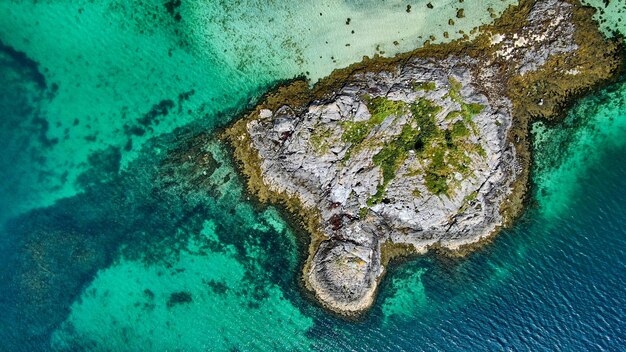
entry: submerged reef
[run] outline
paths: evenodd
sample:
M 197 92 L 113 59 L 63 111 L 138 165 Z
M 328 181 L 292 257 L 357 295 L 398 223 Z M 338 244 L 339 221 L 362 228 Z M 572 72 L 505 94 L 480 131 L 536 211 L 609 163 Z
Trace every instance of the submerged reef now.
M 573 0 L 522 0 L 518 5 L 510 8 L 491 25 L 482 27 L 479 36 L 439 45 L 431 45 L 391 58 L 374 57 L 335 72 L 312 87 L 304 80 L 293 81 L 269 94 L 251 113 L 237 121 L 224 132 L 246 177 L 249 191 L 261 201 L 282 205 L 299 218 L 311 237 L 309 255 L 303 269 L 303 282 L 324 306 L 339 314 L 354 315 L 363 312 L 372 305 L 378 285 L 390 260 L 395 256 L 425 252 L 433 247 L 452 254 L 464 253 L 511 222 L 521 211 L 527 188 L 530 159 L 528 133 L 529 122 L 536 118 L 557 119 L 574 98 L 615 77 L 622 65 L 620 41 L 603 38 L 592 18 L 594 11 Z

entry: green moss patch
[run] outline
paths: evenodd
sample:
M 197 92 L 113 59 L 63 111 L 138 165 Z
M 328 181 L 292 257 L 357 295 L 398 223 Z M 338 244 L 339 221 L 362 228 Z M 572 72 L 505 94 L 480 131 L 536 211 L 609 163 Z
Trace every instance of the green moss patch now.
M 309 141 L 312 146 L 317 154 L 319 155 L 327 153 L 331 145 L 332 132 L 330 128 L 326 128 L 318 126 L 312 134 Z
M 442 108 L 426 98 L 421 98 L 408 106 L 412 119 L 402 128 L 401 133 L 383 147 L 373 158 L 373 163 L 381 168 L 383 178 L 383 182 L 378 185 L 376 194 L 370 197 L 367 202 L 369 206 L 380 203 L 384 200 L 385 191 L 390 182 L 395 178 L 399 169 L 404 163 L 408 157 L 410 152 L 415 152 L 420 159 L 430 161 L 422 171 L 425 179 L 425 186 L 432 194 L 450 196 L 450 181 L 456 172 L 466 177 L 471 173 L 470 164 L 472 160 L 469 155 L 476 154 L 484 157 L 485 153 L 483 148 L 478 144 L 469 142 L 468 137 L 477 133 L 472 118 L 483 110 L 484 106 L 479 104 L 465 103 L 461 98 L 460 91 L 461 87 L 459 82 L 451 80 L 450 97 L 461 105 L 461 111 L 455 111 L 453 118 L 463 117 L 456 121 L 447 129 L 440 128 L 437 124 L 436 116 Z
M 367 121 L 360 121 L 356 122 L 350 121 L 346 121 L 342 123 L 344 131 L 341 137 L 342 141 L 351 144 L 343 160 L 349 160 L 353 152 L 358 151 L 362 143 L 375 127 L 379 125 L 390 116 L 401 116 L 408 113 L 408 104 L 402 101 L 396 101 L 381 97 L 372 98 L 366 95 L 363 98 L 370 112 L 371 116 Z
M 373 157 L 373 163 L 381 168 L 383 176 L 383 183 L 378 185 L 376 194 L 369 198 L 367 202 L 369 206 L 382 202 L 386 187 L 395 177 L 398 169 L 404 162 L 408 156 L 410 151 L 423 151 L 425 146 L 436 136 L 439 131 L 436 122 L 436 115 L 441 111 L 441 107 L 429 100 L 420 97 L 415 103 L 410 104 L 409 109 L 413 120 L 404 125 L 400 134 L 395 137 L 390 143 L 385 144 L 381 150 Z
M 432 91 L 436 89 L 436 85 L 435 82 L 413 82 L 412 86 L 413 90 L 418 91 Z

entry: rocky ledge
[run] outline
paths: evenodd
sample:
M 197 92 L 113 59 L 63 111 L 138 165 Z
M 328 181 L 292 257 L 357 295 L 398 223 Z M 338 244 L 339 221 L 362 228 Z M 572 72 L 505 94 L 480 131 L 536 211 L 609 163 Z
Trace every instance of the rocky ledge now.
M 312 237 L 307 261 L 303 270 L 304 282 L 324 306 L 338 313 L 349 315 L 362 312 L 373 304 L 378 283 L 390 258 L 397 254 L 422 253 L 434 247 L 450 252 L 468 249 L 510 222 L 520 211 L 527 184 L 530 159 L 527 135 L 529 121 L 535 118 L 552 119 L 559 116 L 572 98 L 613 77 L 621 67 L 619 43 L 602 37 L 591 17 L 593 12 L 574 1 L 551 0 L 523 2 L 509 9 L 491 25 L 483 27 L 477 37 L 440 45 L 431 45 L 391 59 L 376 57 L 335 72 L 311 88 L 303 81 L 295 81 L 272 92 L 248 115 L 231 126 L 225 133 L 247 178 L 250 191 L 262 201 L 282 204 L 299 217 Z

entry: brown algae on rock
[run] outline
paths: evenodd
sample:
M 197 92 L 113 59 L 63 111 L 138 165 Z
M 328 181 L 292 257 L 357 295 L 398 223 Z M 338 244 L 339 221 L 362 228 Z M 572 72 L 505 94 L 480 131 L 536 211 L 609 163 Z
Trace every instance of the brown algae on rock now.
M 429 46 L 391 58 L 375 57 L 336 71 L 310 88 L 304 80 L 294 81 L 271 92 L 250 114 L 236 122 L 224 132 L 247 179 L 248 190 L 262 202 L 279 204 L 301 219 L 304 227 L 311 235 L 308 259 L 303 269 L 303 280 L 322 305 L 340 314 L 353 315 L 367 310 L 374 301 L 376 289 L 388 263 L 393 257 L 435 249 L 452 254 L 466 253 L 513 220 L 521 210 L 527 187 L 530 158 L 527 124 L 535 118 L 553 119 L 559 117 L 573 98 L 612 78 L 621 68 L 619 41 L 605 39 L 591 18 L 593 11 L 572 0 L 525 1 L 510 8 L 491 25 L 482 27 L 476 39 Z

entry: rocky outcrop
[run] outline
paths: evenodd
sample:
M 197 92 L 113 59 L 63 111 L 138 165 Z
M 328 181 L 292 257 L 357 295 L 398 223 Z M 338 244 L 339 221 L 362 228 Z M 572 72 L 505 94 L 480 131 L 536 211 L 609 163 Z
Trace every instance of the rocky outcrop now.
M 571 1 L 547 0 L 543 1 L 522 1 L 519 6 L 508 10 L 495 24 L 484 28 L 476 39 L 429 47 L 391 59 L 375 58 L 337 72 L 310 89 L 298 81 L 273 93 L 248 116 L 234 124 L 226 133 L 247 176 L 250 190 L 264 200 L 283 203 L 300 215 L 312 237 L 309 259 L 304 269 L 304 281 L 326 307 L 343 314 L 361 313 L 372 304 L 389 255 L 385 248 L 401 246 L 419 254 L 434 246 L 454 251 L 475 243 L 492 234 L 517 214 L 526 188 L 529 160 L 526 134 L 528 121 L 536 117 L 550 118 L 558 114 L 571 97 L 611 77 L 620 66 L 617 43 L 605 41 L 590 18 L 590 11 Z

